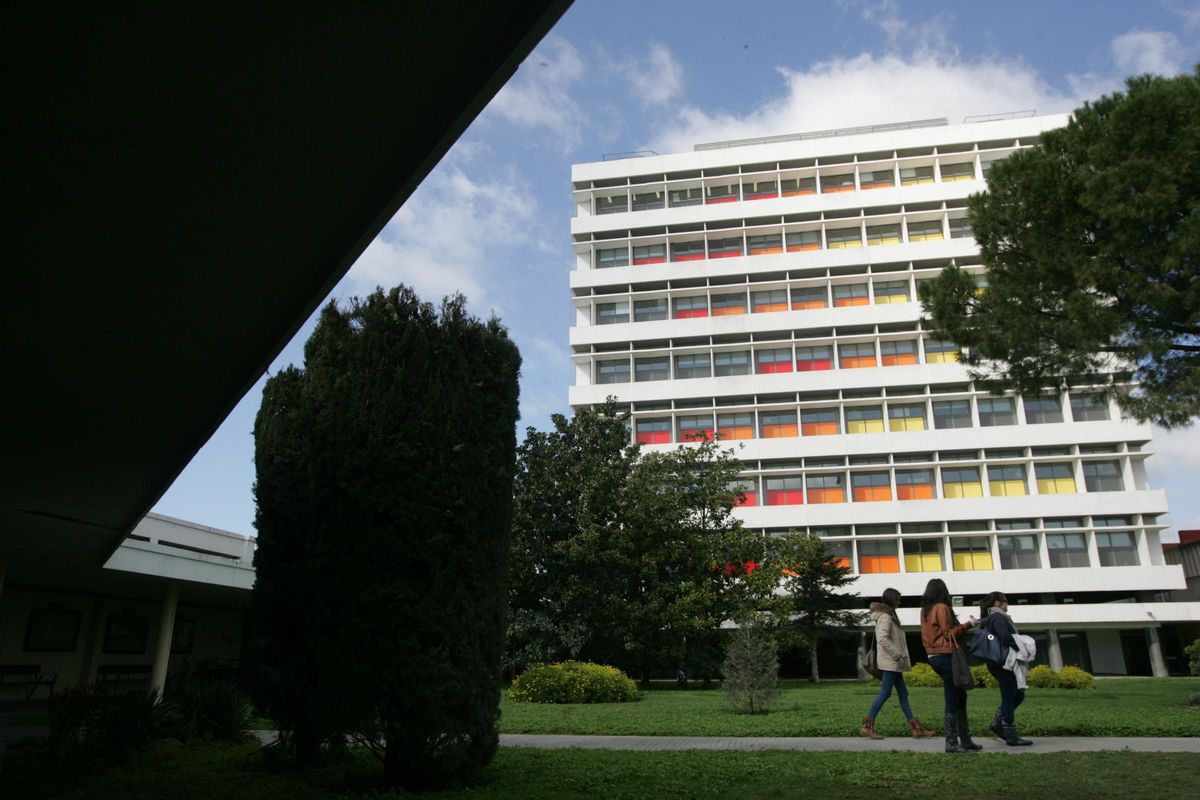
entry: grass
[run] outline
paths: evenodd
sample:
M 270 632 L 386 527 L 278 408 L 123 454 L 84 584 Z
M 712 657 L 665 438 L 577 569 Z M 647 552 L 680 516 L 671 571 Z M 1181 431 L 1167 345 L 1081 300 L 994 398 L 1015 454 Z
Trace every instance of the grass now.
M 854 736 L 876 693 L 878 684 L 846 682 L 814 684 L 789 683 L 774 711 L 767 715 L 751 716 L 732 713 L 720 690 L 650 689 L 634 703 L 582 705 L 545 705 L 502 701 L 502 733 L 694 736 Z M 1200 736 L 1200 710 L 1187 708 L 1187 695 L 1200 690 L 1200 678 L 1116 679 L 1098 681 L 1096 690 L 1030 689 L 1017 717 L 1023 736 Z M 932 729 L 940 728 L 944 699 L 940 688 L 910 688 L 910 702 L 916 715 Z M 975 689 L 969 693 L 968 708 L 974 730 L 982 731 L 999 704 L 998 689 Z M 883 736 L 907 736 L 907 728 L 894 693 L 875 722 Z
M 733 752 L 637 752 L 504 749 L 471 786 L 419 796 L 431 800 L 556 800 L 712 798 L 759 799 L 861 797 L 873 800 L 956 794 L 979 798 L 1012 798 L 1016 786 L 1022 794 L 1034 789 L 1058 800 L 1107 796 L 1119 785 L 1121 797 L 1154 799 L 1175 796 L 1186 776 L 1200 773 L 1200 754 L 1071 753 L 1034 755 L 976 754 Z M 335 800 L 369 794 L 373 797 L 408 797 L 401 792 L 375 794 L 381 771 L 372 757 L 359 751 L 318 769 L 300 771 L 272 768 L 255 745 L 164 746 L 158 744 L 134 763 L 83 782 L 76 796 L 88 800 L 260 800 L 277 797 L 292 800 Z M 43 800 L 70 788 L 46 763 L 26 754 L 9 754 L 0 786 L 0 797 Z

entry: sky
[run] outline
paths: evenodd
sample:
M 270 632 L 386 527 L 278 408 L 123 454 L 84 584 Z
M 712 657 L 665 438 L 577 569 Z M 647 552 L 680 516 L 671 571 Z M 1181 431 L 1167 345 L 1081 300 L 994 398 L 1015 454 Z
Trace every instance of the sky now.
M 339 301 L 405 282 L 430 301 L 461 291 L 476 315 L 498 314 L 523 352 L 520 427 L 548 428 L 552 414 L 568 413 L 567 392 L 573 375 L 567 336 L 573 315 L 568 286 L 570 268 L 571 164 L 601 160 L 605 154 L 650 150 L 660 154 L 691 150 L 695 143 L 938 117 L 960 124 L 965 116 L 1028 110 L 1043 114 L 1070 111 L 1084 101 L 1121 88 L 1125 77 L 1140 73 L 1179 75 L 1200 61 L 1200 0 L 1054 2 L 1009 0 L 1004 3 L 867 0 L 711 2 L 707 0 L 577 0 L 378 236 L 329 297 Z M 267 375 L 303 360 L 302 349 L 316 322 L 313 315 L 155 506 L 154 511 L 242 534 L 253 534 L 253 424 Z M 1168 491 L 1173 528 L 1200 528 L 1200 498 L 1194 489 L 1200 466 L 1200 425 L 1181 432 L 1156 433 L 1151 480 Z

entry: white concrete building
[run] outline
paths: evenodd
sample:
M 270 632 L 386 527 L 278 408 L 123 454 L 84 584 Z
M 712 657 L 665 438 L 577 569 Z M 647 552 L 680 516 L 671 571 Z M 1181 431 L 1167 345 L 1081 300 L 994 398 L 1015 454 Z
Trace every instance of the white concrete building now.
M 1159 537 L 1168 508 L 1165 494 L 1148 483 L 1146 463 L 1151 454 L 1151 427 L 1126 419 L 1096 389 L 1113 378 L 1077 379 L 1062 391 L 1042 396 L 991 396 L 972 383 L 952 344 L 933 341 L 923 328 L 916 287 L 952 263 L 986 279 L 965 211 L 967 196 L 984 189 L 990 164 L 1038 141 L 1039 134 L 1068 121 L 1063 115 L 997 119 L 958 126 L 935 120 L 696 146 L 695 152 L 623 158 L 573 166 L 575 262 L 570 281 L 576 317 L 569 337 L 576 373 L 569 400 L 575 410 L 599 404 L 612 394 L 632 412 L 634 438 L 651 448 L 674 446 L 694 435 L 715 435 L 736 445 L 745 467 L 743 522 L 768 534 L 797 528 L 815 533 L 860 576 L 855 590 L 869 598 L 893 585 L 913 607 L 929 578 L 941 577 L 967 604 L 993 589 L 1009 595 L 1017 625 L 1038 638 L 1051 665 L 1075 663 L 1100 674 L 1166 674 L 1184 668 L 1173 624 L 1200 619 L 1200 603 L 1166 602 L 1166 593 L 1185 587 L 1181 567 L 1165 563 Z M 906 626 L 917 623 L 912 607 L 901 611 Z

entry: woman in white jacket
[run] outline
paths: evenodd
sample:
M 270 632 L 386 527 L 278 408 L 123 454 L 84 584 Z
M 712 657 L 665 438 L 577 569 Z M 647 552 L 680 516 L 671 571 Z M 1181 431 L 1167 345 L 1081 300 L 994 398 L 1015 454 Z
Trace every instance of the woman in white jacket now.
M 870 607 L 870 613 L 876 625 L 875 631 L 878 667 L 882 672 L 882 686 L 862 724 L 860 731 L 862 735 L 872 739 L 883 739 L 875 730 L 875 718 L 895 687 L 902 711 L 907 719 L 913 738 L 932 737 L 932 732 L 926 729 L 913 714 L 909 704 L 907 688 L 902 673 L 911 669 L 911 662 L 904 633 L 895 612 L 901 601 L 901 594 L 891 587 L 883 592 L 881 602 L 873 602 Z

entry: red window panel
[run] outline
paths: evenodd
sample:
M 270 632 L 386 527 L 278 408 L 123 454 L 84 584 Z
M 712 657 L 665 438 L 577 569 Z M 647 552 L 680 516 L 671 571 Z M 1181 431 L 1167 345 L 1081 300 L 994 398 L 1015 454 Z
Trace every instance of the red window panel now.
M 709 315 L 707 309 L 699 308 L 701 309 L 677 309 L 674 314 L 674 318 L 678 319 L 707 317 Z
M 780 490 L 767 490 L 767 505 L 789 505 L 793 504 L 798 505 L 804 503 L 803 491 L 798 489 L 784 489 Z
M 730 195 L 715 197 L 711 196 L 706 199 L 706 204 L 713 204 L 733 202 L 737 199 L 736 196 Z
M 709 259 L 716 259 L 742 256 L 742 252 L 739 250 L 727 250 L 723 251 L 714 251 L 709 254 Z
M 789 360 L 784 362 L 766 363 L 758 363 L 757 374 L 784 373 L 793 372 L 793 365 Z
M 797 371 L 816 371 L 832 369 L 832 358 L 822 358 L 820 359 L 813 359 L 798 361 L 796 365 Z
M 699 441 L 704 440 L 711 441 L 714 437 L 714 427 L 706 427 L 704 428 L 680 428 L 680 435 L 681 441 Z
M 773 191 L 761 192 L 748 193 L 744 195 L 744 200 L 750 201 L 750 200 L 773 199 L 777 197 L 777 193 Z
M 637 443 L 642 444 L 655 444 L 670 443 L 670 431 L 638 431 L 636 438 Z
M 735 506 L 758 506 L 757 497 L 757 492 L 751 491 L 745 491 L 742 495 L 742 499 L 735 502 Z
M 666 259 L 665 255 L 659 255 L 661 256 L 641 257 L 635 257 L 633 261 L 634 265 L 647 265 L 652 264 L 665 263 Z

